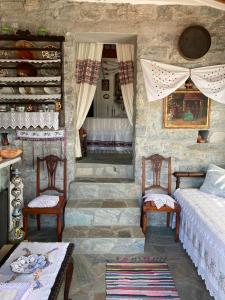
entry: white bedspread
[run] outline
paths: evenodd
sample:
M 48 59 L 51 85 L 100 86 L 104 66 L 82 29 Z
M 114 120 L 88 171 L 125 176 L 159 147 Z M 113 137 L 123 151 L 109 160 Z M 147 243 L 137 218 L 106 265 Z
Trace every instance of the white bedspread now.
M 174 195 L 181 206 L 181 216 L 180 237 L 184 248 L 190 256 L 198 270 L 199 275 L 203 278 L 210 293 L 217 300 L 225 300 L 225 198 L 218 197 L 211 194 L 204 193 L 197 189 L 178 189 Z

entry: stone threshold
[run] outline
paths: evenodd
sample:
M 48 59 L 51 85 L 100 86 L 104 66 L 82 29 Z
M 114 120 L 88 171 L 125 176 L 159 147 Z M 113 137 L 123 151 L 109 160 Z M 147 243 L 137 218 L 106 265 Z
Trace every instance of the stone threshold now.
M 105 178 L 97 177 L 99 178 L 87 177 L 78 177 L 72 182 L 80 182 L 87 183 L 85 182 L 98 183 L 134 183 L 134 181 L 133 179 L 125 178 Z
M 123 226 L 94 226 L 96 227 L 90 226 L 72 226 L 74 227 L 69 227 L 64 229 L 63 234 L 63 239 L 76 238 L 111 238 L 122 238 L 120 239 L 126 238 L 124 239 L 131 238 L 144 238 L 144 236 L 140 227 L 138 226 L 127 226 L 129 227 Z
M 70 199 L 67 203 L 66 207 L 67 209 L 74 208 L 83 208 L 87 209 L 98 208 L 137 208 L 138 206 L 137 200 L 135 199 L 129 199 L 125 200 L 121 199 L 122 200 L 112 199 L 91 199 L 93 200 L 87 199 L 78 199 L 74 200 Z

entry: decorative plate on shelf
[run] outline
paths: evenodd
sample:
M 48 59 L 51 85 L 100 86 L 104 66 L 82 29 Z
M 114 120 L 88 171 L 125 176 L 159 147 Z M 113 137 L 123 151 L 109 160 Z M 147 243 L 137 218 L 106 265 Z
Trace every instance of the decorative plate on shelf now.
M 33 77 L 37 75 L 37 71 L 35 67 L 31 64 L 26 62 L 22 62 L 22 63 L 17 64 L 16 68 L 17 72 L 17 75 L 21 77 L 26 77 L 28 76 Z
M 45 86 L 44 89 L 45 93 L 48 94 L 59 94 L 61 92 L 61 88 L 56 86 L 57 87 L 51 87 Z M 48 83 L 45 85 L 51 85 L 54 83 Z
M 32 94 L 31 87 L 19 87 L 19 93 L 23 95 L 27 95 Z
M 52 64 L 45 64 L 41 66 L 46 68 L 43 68 L 40 70 L 40 74 L 43 76 L 55 76 L 59 75 L 59 70 L 56 68 L 52 68 Z
M 8 73 L 7 69 L 1 68 L 0 66 L 0 77 L 4 77 L 8 75 Z
M 37 87 L 33 87 L 29 88 L 31 89 L 31 94 L 36 95 L 40 95 L 44 93 L 43 88 L 38 86 Z
M 9 58 L 9 52 L 5 50 L 0 50 L 0 59 L 4 59 Z
M 28 50 L 20 50 L 16 51 L 16 57 L 22 59 L 34 59 L 34 53 L 32 51 Z M 35 46 L 32 42 L 24 40 L 20 40 L 16 42 L 15 45 L 18 48 L 34 48 Z
M 0 94 L 9 95 L 16 93 L 15 92 L 13 88 L 12 87 L 8 87 L 6 86 L 1 88 L 0 89 Z
M 48 45 L 44 47 L 47 50 L 43 50 L 42 53 L 42 58 L 47 59 L 58 59 L 60 58 L 60 54 L 57 50 L 56 52 L 57 47 L 53 45 Z

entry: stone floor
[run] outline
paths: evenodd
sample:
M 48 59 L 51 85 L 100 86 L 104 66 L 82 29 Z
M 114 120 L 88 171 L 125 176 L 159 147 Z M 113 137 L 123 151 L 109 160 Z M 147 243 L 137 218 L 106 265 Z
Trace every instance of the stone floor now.
M 145 249 L 145 253 L 141 255 L 135 255 L 135 257 L 144 256 L 157 257 L 165 257 L 173 276 L 181 299 L 184 300 L 208 300 L 212 299 L 207 291 L 204 283 L 198 275 L 196 269 L 180 243 L 175 243 L 173 239 L 173 233 L 171 229 L 159 227 L 153 227 L 148 230 Z M 104 284 L 105 264 L 106 261 L 115 261 L 118 257 L 118 255 L 90 255 L 76 254 L 76 250 L 74 253 L 74 262 L 75 268 L 71 288 L 70 296 L 72 300 L 101 300 L 105 299 L 105 288 Z M 32 230 L 29 235 L 31 240 L 48 241 L 55 241 L 54 231 L 50 230 L 45 230 L 37 233 L 36 231 Z M 63 299 L 61 293 L 59 299 Z M 129 257 L 134 257 L 133 255 Z

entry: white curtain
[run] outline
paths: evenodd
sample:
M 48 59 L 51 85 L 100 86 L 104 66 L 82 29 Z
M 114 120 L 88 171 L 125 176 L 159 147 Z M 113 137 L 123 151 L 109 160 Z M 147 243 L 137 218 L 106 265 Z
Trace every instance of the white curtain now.
M 102 43 L 79 43 L 78 48 L 76 54 L 76 75 L 75 73 L 76 81 L 76 109 L 74 117 L 75 129 L 75 149 L 76 157 L 82 157 L 80 143 L 79 130 L 83 124 L 89 110 L 95 94 L 97 82 L 99 78 L 103 45 Z
M 130 124 L 133 125 L 133 108 L 134 88 L 133 84 L 134 80 L 134 45 L 132 44 L 116 44 L 117 56 L 117 57 L 119 64 L 119 73 L 121 88 L 124 104 L 125 108 Z
M 141 63 L 142 67 L 146 90 L 148 101 L 152 101 L 161 99 L 167 96 L 172 93 L 185 83 L 186 80 L 190 77 L 196 86 L 203 94 L 216 101 L 223 103 L 225 103 L 225 65 L 220 65 L 210 66 L 192 69 L 185 68 L 143 59 L 141 59 Z

